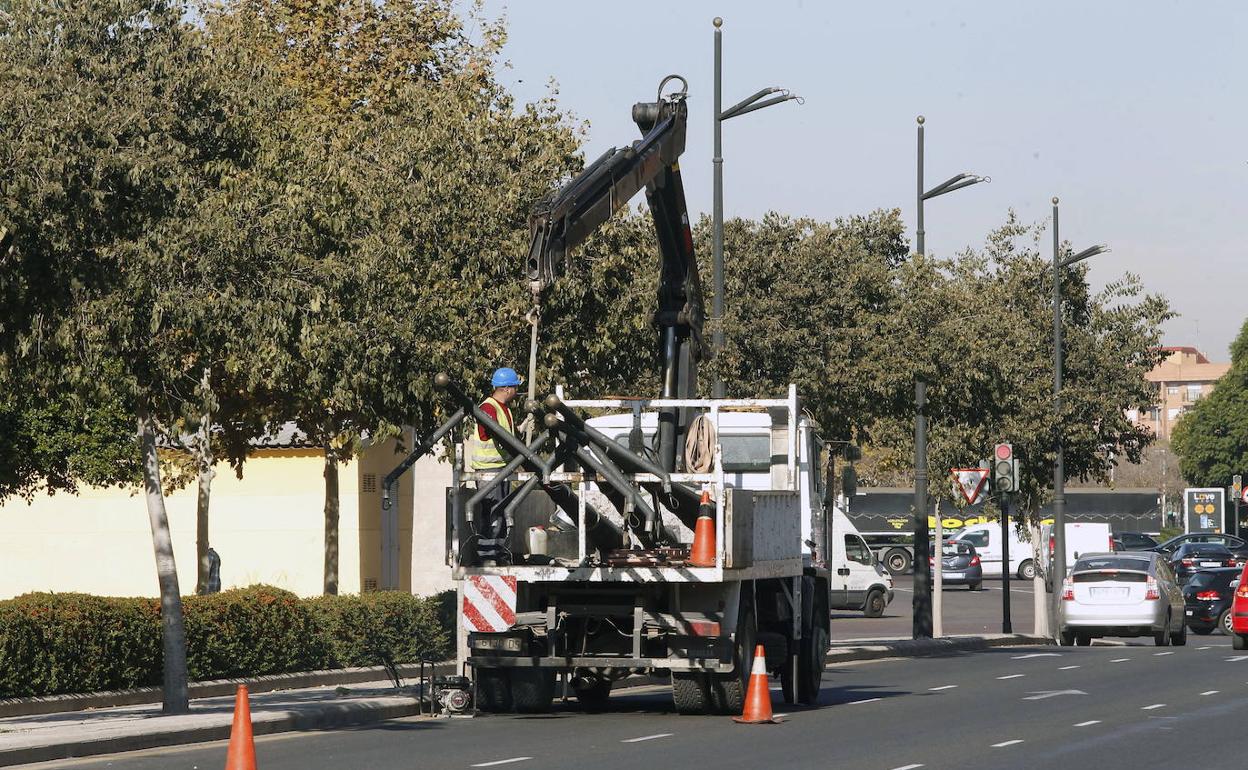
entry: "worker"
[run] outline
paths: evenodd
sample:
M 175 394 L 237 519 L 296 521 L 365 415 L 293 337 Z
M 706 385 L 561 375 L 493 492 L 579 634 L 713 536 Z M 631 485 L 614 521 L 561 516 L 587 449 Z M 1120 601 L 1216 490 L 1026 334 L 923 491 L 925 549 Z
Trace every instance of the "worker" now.
M 483 565 L 490 566 L 510 560 L 506 542 L 508 533 L 502 510 L 504 500 L 510 492 L 510 482 L 506 480 L 482 500 L 477 533 L 477 553 Z M 504 366 L 494 372 L 491 379 L 492 393 L 480 405 L 480 409 L 510 434 L 515 434 L 515 424 L 508 404 L 516 395 L 522 380 L 514 369 Z M 471 461 L 472 470 L 489 472 L 501 469 L 509 462 L 510 454 L 486 432 L 484 426 L 478 424 Z

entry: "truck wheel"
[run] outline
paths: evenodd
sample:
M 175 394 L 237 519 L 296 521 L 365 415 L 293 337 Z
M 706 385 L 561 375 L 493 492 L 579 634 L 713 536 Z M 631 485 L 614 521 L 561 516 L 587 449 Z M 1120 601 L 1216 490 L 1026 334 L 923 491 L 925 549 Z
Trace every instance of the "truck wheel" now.
M 826 594 L 826 587 L 823 588 L 825 594 L 815 595 L 811 605 L 812 611 L 808 616 L 803 618 L 803 637 L 800 641 L 797 692 L 797 701 L 804 705 L 815 705 L 818 699 L 830 644 L 829 634 L 826 624 L 828 617 Z M 820 588 L 820 582 L 806 579 L 803 584 L 803 596 L 808 590 L 813 594 Z
M 886 605 L 886 601 L 883 591 L 876 589 L 872 589 L 867 595 L 863 610 L 866 617 L 873 618 L 878 618 L 882 616 Z
M 515 711 L 522 713 L 545 713 L 550 712 L 555 692 L 555 671 L 551 669 L 535 668 L 517 668 L 511 672 L 511 695 Z
M 912 558 L 909 552 L 900 548 L 893 548 L 885 553 L 884 562 L 886 567 L 891 574 L 896 575 L 904 574 L 910 571 L 912 563 Z
M 707 681 L 707 675 L 701 672 L 673 671 L 671 675 L 673 696 L 673 702 L 678 713 L 684 715 L 701 715 L 709 712 L 709 699 Z
M 747 585 L 743 583 L 734 651 L 734 671 L 726 674 L 709 674 L 708 679 L 708 689 L 711 712 L 719 714 L 732 715 L 740 715 L 744 708 L 746 692 L 755 649 L 756 631 L 752 595 L 747 593 Z
M 1029 559 L 1022 562 L 1019 567 L 1017 574 L 1020 579 L 1025 580 L 1033 580 L 1036 574 L 1034 561 Z
M 592 686 L 574 689 L 575 696 L 580 704 L 588 711 L 594 712 L 604 710 L 608 702 L 612 684 L 611 679 L 597 679 Z
M 505 713 L 512 711 L 512 698 L 510 677 L 508 669 L 490 668 L 477 668 L 476 673 L 476 686 L 477 708 L 482 711 L 493 713 Z

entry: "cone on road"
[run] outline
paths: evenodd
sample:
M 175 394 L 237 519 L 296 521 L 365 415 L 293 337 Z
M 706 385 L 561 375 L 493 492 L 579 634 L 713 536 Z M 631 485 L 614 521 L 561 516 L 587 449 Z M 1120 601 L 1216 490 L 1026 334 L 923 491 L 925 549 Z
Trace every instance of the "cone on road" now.
M 773 717 L 770 692 L 766 669 L 765 650 L 763 644 L 756 645 L 742 717 L 733 717 L 734 722 L 746 724 L 780 723 L 781 719 Z
M 239 685 L 236 695 L 236 699 L 225 770 L 256 770 L 256 763 L 253 734 L 249 704 L 249 695 L 246 685 Z
M 716 548 L 715 529 L 709 491 L 703 490 L 699 506 L 698 517 L 695 524 L 694 537 L 689 560 L 690 565 L 696 567 L 714 567 L 716 562 Z

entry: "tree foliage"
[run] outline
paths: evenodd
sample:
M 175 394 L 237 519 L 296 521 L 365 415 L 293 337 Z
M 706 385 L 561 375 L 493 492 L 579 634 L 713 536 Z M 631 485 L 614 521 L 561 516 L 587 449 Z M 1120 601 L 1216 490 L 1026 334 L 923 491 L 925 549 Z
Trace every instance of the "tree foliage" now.
M 1218 380 L 1212 392 L 1194 404 L 1179 420 L 1172 433 L 1172 446 L 1181 459 L 1182 475 L 1191 485 L 1201 487 L 1228 487 L 1234 475 L 1248 473 L 1248 320 L 1231 346 L 1232 368 Z

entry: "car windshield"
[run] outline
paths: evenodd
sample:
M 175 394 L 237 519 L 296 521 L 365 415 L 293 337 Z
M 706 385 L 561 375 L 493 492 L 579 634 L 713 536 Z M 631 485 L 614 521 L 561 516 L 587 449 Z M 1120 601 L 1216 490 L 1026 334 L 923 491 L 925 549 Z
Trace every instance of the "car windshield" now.
M 1149 560 L 1109 557 L 1095 557 L 1077 560 L 1073 572 L 1095 571 L 1102 570 L 1127 570 L 1147 572 L 1149 567 Z
M 1212 544 L 1197 544 L 1185 546 L 1180 549 L 1180 554 L 1184 556 L 1201 556 L 1224 557 L 1230 555 L 1230 551 L 1225 546 Z
M 951 557 L 967 555 L 969 556 L 972 552 L 972 548 L 964 543 L 954 543 L 950 544 L 946 543 L 942 548 L 942 554 L 946 557 Z

